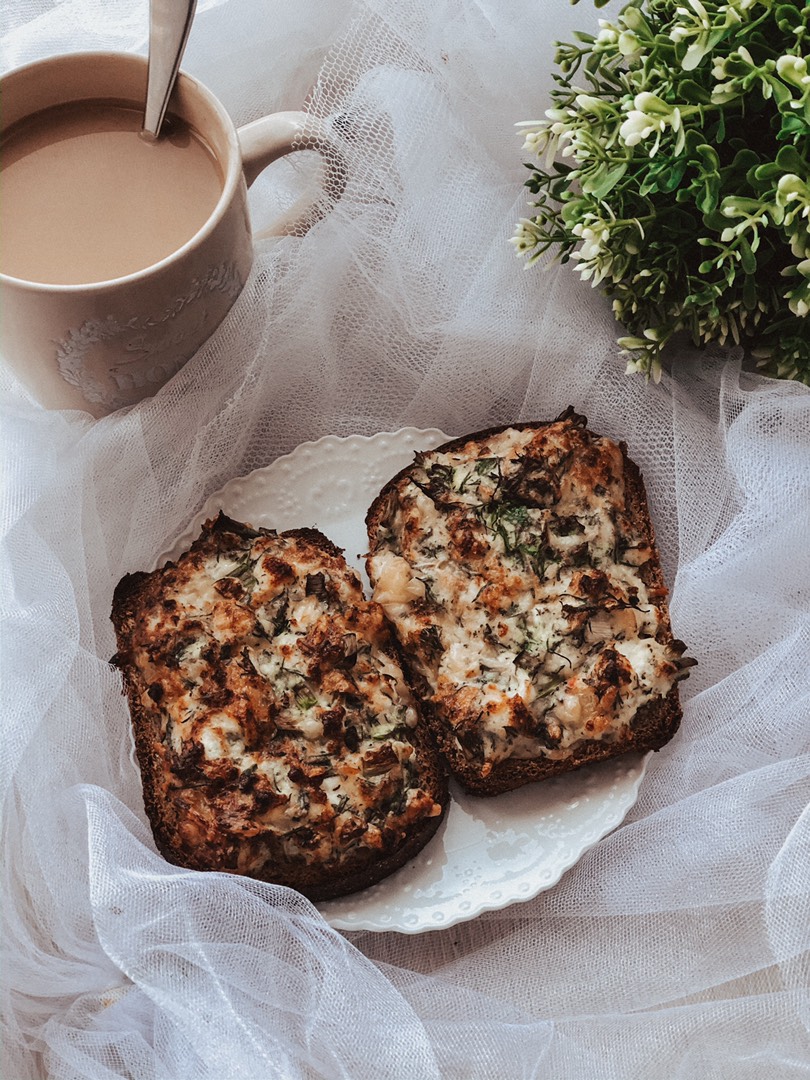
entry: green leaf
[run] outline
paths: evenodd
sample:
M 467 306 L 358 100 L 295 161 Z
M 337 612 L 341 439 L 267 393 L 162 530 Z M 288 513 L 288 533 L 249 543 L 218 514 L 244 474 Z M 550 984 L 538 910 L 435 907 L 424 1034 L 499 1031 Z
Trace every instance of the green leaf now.
M 682 101 L 691 104 L 711 104 L 711 92 L 694 80 L 690 78 L 680 80 L 677 84 L 677 96 Z
M 773 97 L 777 105 L 780 109 L 788 104 L 792 99 L 792 95 L 788 86 L 777 77 L 769 75 L 765 77 L 773 92 Z
M 759 165 L 749 172 L 747 178 L 754 187 L 756 181 L 762 181 L 767 182 L 778 178 L 786 171 L 793 171 L 782 168 L 777 162 L 766 162 Z M 791 147 L 785 147 L 782 149 L 794 149 Z
M 802 24 L 799 16 L 798 5 L 783 3 L 776 6 L 774 13 L 774 17 L 780 30 L 784 32 L 791 33 Z
M 715 210 L 717 206 L 719 197 L 719 177 L 710 177 L 696 196 L 695 203 L 703 215 L 709 214 Z
M 779 138 L 785 138 L 801 136 L 806 136 L 808 127 L 807 123 L 802 117 L 792 114 L 787 115 L 783 115 L 781 127 L 779 133 Z
M 760 156 L 753 150 L 749 148 L 744 148 L 737 151 L 730 167 L 731 171 L 744 175 L 751 169 L 758 165 L 761 160 Z
M 747 310 L 752 311 L 756 309 L 759 299 L 759 292 L 756 279 L 751 273 L 745 277 L 743 284 L 742 299 L 744 305 Z
M 700 158 L 702 166 L 706 171 L 717 172 L 720 167 L 720 158 L 716 151 L 713 147 L 704 143 L 696 147 L 696 152 Z
M 611 191 L 625 174 L 628 167 L 628 161 L 623 161 L 605 173 L 583 182 L 582 187 L 583 192 L 591 195 L 595 198 L 601 200 Z
M 739 196 L 728 196 L 723 200 L 722 207 L 727 208 L 731 211 L 739 211 L 739 213 L 732 213 L 732 217 L 738 217 L 744 214 L 754 215 L 762 211 L 763 205 L 760 200 Z
M 677 188 L 683 176 L 686 169 L 687 162 L 682 160 L 676 160 L 667 167 L 661 170 L 659 175 L 658 190 L 662 192 L 670 192 Z
M 645 33 L 645 36 L 652 37 L 652 32 L 650 27 L 639 7 L 634 4 L 630 4 L 621 13 L 625 26 L 629 29 L 637 33 Z
M 807 159 L 800 155 L 794 146 L 788 145 L 780 148 L 776 156 L 775 163 L 782 172 L 793 173 L 800 176 L 807 172 L 808 166 Z
M 644 198 L 658 190 L 658 172 L 651 171 L 646 177 L 642 179 L 639 188 L 639 195 Z
M 756 271 L 757 261 L 755 256 L 747 239 L 742 235 L 738 241 L 737 249 L 740 255 L 740 263 L 743 270 L 746 274 L 752 274 Z

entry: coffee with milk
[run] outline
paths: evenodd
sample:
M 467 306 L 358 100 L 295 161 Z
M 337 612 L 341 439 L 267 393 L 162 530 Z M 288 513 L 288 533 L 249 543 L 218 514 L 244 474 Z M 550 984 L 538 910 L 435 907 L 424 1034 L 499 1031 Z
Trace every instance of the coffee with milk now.
M 107 281 L 145 269 L 177 251 L 198 232 L 209 219 L 223 191 L 223 171 L 208 144 L 188 123 L 176 116 L 167 116 L 158 141 L 141 136 L 143 108 L 123 101 L 99 100 L 61 104 L 40 111 L 8 127 L 0 144 L 0 271 L 14 277 L 47 284 L 68 285 Z

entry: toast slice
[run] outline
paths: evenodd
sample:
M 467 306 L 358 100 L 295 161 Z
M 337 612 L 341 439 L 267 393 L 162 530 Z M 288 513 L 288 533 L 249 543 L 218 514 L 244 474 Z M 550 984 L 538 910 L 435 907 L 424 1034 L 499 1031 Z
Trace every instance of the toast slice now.
M 417 457 L 384 487 L 366 518 L 370 547 L 366 563 L 375 596 L 394 627 L 406 672 L 451 773 L 470 793 L 490 796 L 624 752 L 656 750 L 674 736 L 681 718 L 677 681 L 694 662 L 683 658 L 685 646 L 672 636 L 661 569 L 642 479 L 623 445 L 589 432 L 585 419 L 569 409 L 555 421 L 496 428 L 456 439 Z
M 119 648 L 112 662 L 121 670 L 131 715 L 147 811 L 158 847 L 169 861 L 191 869 L 228 871 L 296 888 L 314 901 L 335 897 L 372 885 L 408 861 L 434 835 L 447 805 L 446 774 L 404 679 L 381 607 L 364 599 L 359 579 L 332 542 L 314 529 L 277 533 L 244 525 L 221 515 L 206 523 L 191 549 L 156 572 L 126 575 L 115 589 L 112 613 Z

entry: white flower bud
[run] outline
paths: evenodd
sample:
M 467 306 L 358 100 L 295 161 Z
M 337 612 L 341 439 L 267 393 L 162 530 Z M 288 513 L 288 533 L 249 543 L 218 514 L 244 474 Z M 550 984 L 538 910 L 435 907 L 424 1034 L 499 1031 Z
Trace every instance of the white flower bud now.
M 776 61 L 776 69 L 780 78 L 800 88 L 810 87 L 810 75 L 807 71 L 807 64 L 804 58 L 791 55 L 783 55 Z
M 575 101 L 578 107 L 583 110 L 601 111 L 603 107 L 603 103 L 600 99 L 590 95 L 582 93 L 576 96 Z

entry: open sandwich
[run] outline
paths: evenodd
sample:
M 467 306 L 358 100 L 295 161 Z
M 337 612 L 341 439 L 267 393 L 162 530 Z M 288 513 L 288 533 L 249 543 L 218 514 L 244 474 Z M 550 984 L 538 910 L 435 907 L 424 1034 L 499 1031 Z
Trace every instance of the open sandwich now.
M 407 685 L 380 605 L 364 600 L 359 579 L 328 539 L 310 528 L 283 533 L 253 529 L 220 515 L 207 523 L 189 551 L 159 570 L 125 576 L 115 591 L 112 615 L 119 646 L 113 661 L 123 673 L 142 776 L 145 806 L 158 846 L 169 861 L 187 868 L 228 871 L 294 887 L 315 901 L 349 893 L 380 880 L 410 859 L 436 831 L 448 802 L 445 773 Z
M 681 717 L 677 681 L 694 661 L 682 658 L 686 646 L 672 636 L 661 569 L 641 476 L 622 445 L 590 433 L 583 418 L 569 410 L 554 422 L 521 424 L 458 438 L 423 454 L 387 484 L 367 514 L 370 553 L 366 565 L 377 599 L 393 625 L 406 671 L 445 762 L 464 789 L 478 795 L 493 795 L 621 753 L 658 749 L 675 734 Z

